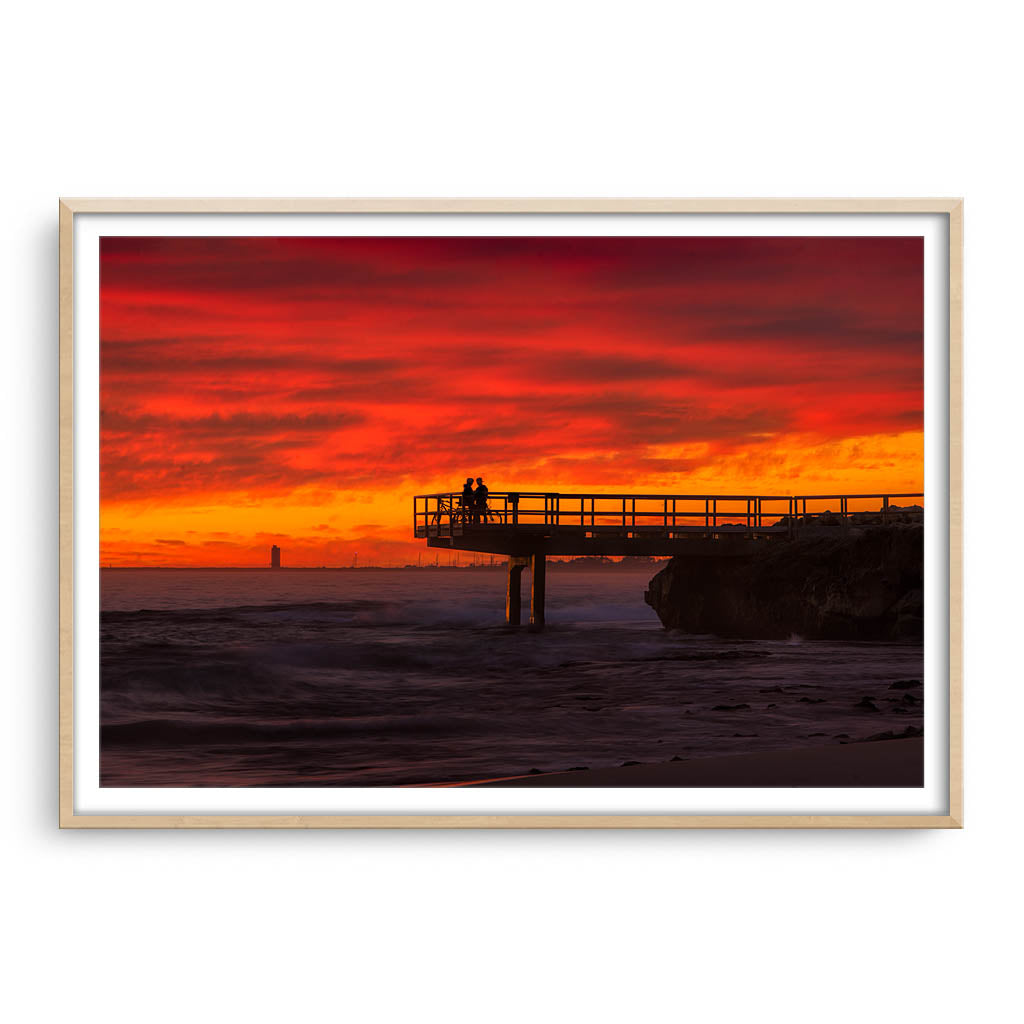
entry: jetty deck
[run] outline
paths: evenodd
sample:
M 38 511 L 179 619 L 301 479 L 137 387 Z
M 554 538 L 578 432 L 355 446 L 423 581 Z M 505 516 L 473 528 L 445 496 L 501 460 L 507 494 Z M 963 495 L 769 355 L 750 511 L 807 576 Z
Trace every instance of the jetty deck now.
M 414 535 L 432 547 L 508 555 L 507 622 L 517 624 L 520 620 L 519 579 L 524 568 L 531 569 L 531 626 L 544 625 L 545 559 L 550 556 L 665 556 L 681 554 L 723 557 L 748 554 L 754 545 L 786 540 L 817 526 L 871 526 L 923 518 L 923 493 L 772 495 L 718 495 L 520 492 L 489 492 L 486 509 L 464 505 L 458 492 L 414 496 Z

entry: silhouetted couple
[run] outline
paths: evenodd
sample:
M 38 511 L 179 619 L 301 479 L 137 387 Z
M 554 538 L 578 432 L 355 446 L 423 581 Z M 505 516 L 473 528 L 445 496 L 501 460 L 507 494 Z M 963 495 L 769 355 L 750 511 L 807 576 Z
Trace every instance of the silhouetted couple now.
M 481 477 L 476 478 L 476 489 L 473 488 L 473 478 L 469 476 L 466 480 L 462 493 L 460 503 L 463 519 L 468 520 L 475 524 L 480 523 L 481 517 L 485 523 L 489 515 L 487 501 L 489 492 Z

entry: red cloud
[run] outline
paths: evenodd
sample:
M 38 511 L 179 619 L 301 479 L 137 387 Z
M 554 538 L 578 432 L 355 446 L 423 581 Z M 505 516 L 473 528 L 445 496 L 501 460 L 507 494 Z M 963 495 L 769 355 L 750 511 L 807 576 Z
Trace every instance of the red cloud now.
M 385 485 L 412 493 L 431 481 L 483 470 L 518 487 L 517 473 L 555 471 L 580 486 L 645 487 L 644 481 L 764 449 L 774 436 L 801 437 L 812 443 L 922 430 L 923 244 L 917 238 L 112 238 L 101 239 L 101 472 L 104 503 L 224 503 L 232 493 L 284 497 L 296 489 L 372 494 Z M 667 458 L 664 449 L 703 444 L 703 453 Z

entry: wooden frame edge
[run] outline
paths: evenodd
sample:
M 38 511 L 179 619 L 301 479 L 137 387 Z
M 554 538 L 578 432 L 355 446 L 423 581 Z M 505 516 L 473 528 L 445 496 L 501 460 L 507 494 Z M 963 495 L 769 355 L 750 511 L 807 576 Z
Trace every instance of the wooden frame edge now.
M 964 247 L 963 200 L 958 200 L 949 211 L 949 367 L 949 651 L 949 815 L 962 825 L 964 812 L 963 777 L 963 255 Z
M 303 213 L 748 213 L 950 213 L 963 203 L 959 198 L 718 198 L 694 199 L 664 198 L 361 198 L 197 198 L 179 197 L 157 198 L 116 198 L 70 197 L 60 200 L 72 213 L 192 213 L 196 214 Z
M 59 817 L 61 827 L 66 827 L 74 820 L 73 783 L 73 667 L 74 645 L 73 599 L 74 572 L 73 555 L 74 432 L 73 265 L 74 261 L 73 208 L 62 200 L 59 205 L 59 552 Z
M 59 828 L 64 829 L 278 829 L 456 829 L 776 829 L 963 829 L 963 660 L 962 639 L 963 538 L 963 198 L 725 198 L 721 199 L 475 198 L 420 199 L 410 198 L 71 198 L 59 199 L 59 569 Z M 80 213 L 311 213 L 937 213 L 949 216 L 949 592 L 949 813 L 945 815 L 203 815 L 137 815 L 75 814 L 74 805 L 73 722 L 73 625 L 74 345 L 74 215 Z
M 202 829 L 225 828 L 248 829 L 461 829 L 653 829 L 815 829 L 960 829 L 963 822 L 950 815 L 567 815 L 212 815 L 71 815 L 60 823 L 62 828 L 109 829 Z

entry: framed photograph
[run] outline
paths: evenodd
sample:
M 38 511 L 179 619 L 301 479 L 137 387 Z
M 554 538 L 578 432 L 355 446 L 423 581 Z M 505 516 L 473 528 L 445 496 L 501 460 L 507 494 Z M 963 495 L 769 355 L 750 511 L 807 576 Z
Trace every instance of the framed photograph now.
M 962 828 L 961 498 L 962 201 L 956 199 L 570 200 L 65 199 L 60 204 L 60 826 L 76 828 Z

